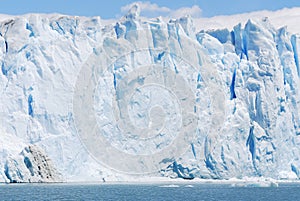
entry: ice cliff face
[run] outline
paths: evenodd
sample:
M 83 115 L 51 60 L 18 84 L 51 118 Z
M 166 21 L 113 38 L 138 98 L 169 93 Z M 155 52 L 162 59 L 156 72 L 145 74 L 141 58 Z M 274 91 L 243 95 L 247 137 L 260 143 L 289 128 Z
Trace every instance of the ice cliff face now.
M 17 158 L 8 158 L 5 165 L 5 175 L 9 180 L 10 183 L 29 182 L 58 182 L 62 181 L 61 176 L 56 170 L 51 161 L 38 147 L 34 145 L 29 145 L 31 146 L 25 148 L 20 154 Z
M 54 15 L 42 15 L 8 16 L 0 20 L 0 84 L 1 88 L 0 111 L 0 181 L 48 181 L 47 176 L 54 175 L 51 181 L 61 180 L 65 181 L 122 180 L 135 173 L 152 173 L 149 175 L 188 178 L 225 178 L 251 176 L 264 176 L 279 179 L 300 178 L 300 137 L 300 75 L 299 58 L 300 36 L 288 33 L 286 28 L 276 29 L 265 19 L 258 21 L 249 20 L 245 26 L 237 25 L 232 29 L 195 31 L 192 19 L 188 17 L 165 22 L 161 19 L 144 19 L 139 17 L 138 8 L 134 8 L 118 22 L 104 26 L 99 18 L 90 18 Z M 107 139 L 106 144 L 96 141 L 103 138 Z M 40 151 L 28 152 L 33 147 Z M 45 164 L 49 157 L 52 165 Z M 96 114 L 90 119 L 90 111 Z M 22 172 L 21 178 L 16 172 Z M 98 130 L 93 130 L 96 124 Z

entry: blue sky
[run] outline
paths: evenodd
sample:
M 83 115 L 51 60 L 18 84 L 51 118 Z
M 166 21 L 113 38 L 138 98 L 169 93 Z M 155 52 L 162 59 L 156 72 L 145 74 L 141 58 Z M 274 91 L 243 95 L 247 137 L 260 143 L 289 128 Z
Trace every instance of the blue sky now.
M 261 10 L 275 10 L 287 7 L 300 7 L 300 0 L 250 0 L 246 1 L 242 0 L 151 0 L 149 1 L 142 1 L 143 8 L 142 10 L 142 14 L 151 17 L 155 15 L 173 16 L 181 12 L 189 14 L 189 12 L 196 17 L 202 16 L 205 17 L 209 17 L 217 15 L 226 15 Z M 5 14 L 22 14 L 35 12 L 36 13 L 59 13 L 71 15 L 100 16 L 106 19 L 120 17 L 125 11 L 129 4 L 135 2 L 131 0 L 107 0 L 103 1 L 95 0 L 53 0 L 49 1 L 33 0 L 0 0 L 0 13 Z

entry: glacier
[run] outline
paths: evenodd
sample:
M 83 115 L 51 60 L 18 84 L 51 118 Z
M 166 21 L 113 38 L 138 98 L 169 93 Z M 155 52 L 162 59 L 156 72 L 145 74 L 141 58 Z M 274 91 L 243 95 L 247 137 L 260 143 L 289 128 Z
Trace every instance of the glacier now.
M 21 16 L 0 16 L 0 84 L 1 88 L 0 111 L 0 182 L 119 181 L 148 177 L 195 179 L 221 179 L 257 177 L 268 177 L 274 179 L 299 179 L 300 175 L 300 73 L 299 55 L 300 34 L 289 32 L 287 27 L 274 27 L 268 18 L 249 20 L 228 28 L 196 30 L 196 21 L 188 16 L 177 19 L 166 20 L 160 17 L 150 19 L 139 16 L 139 8 L 135 5 L 126 15 L 116 22 L 107 22 L 99 17 L 83 17 L 54 14 L 29 14 Z

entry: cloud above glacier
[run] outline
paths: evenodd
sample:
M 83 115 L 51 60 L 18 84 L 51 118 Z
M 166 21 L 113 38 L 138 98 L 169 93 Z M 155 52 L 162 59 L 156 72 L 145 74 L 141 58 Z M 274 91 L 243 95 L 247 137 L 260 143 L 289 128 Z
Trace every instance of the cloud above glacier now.
M 200 18 L 194 19 L 194 24 L 197 30 L 220 29 L 227 28 L 231 30 L 236 25 L 239 23 L 245 24 L 249 19 L 255 20 L 259 20 L 263 19 L 267 17 L 273 26 L 277 29 L 281 28 L 283 25 L 288 27 L 288 31 L 292 33 L 300 33 L 300 27 L 295 25 L 299 24 L 300 12 L 300 8 L 286 8 L 281 10 L 271 11 L 266 10 L 247 13 L 243 13 L 239 14 L 218 16 L 207 18 L 202 17 Z
M 132 6 L 137 5 L 139 6 L 140 10 L 142 16 L 149 17 L 155 17 L 160 16 L 174 18 L 178 18 L 184 16 L 189 15 L 195 18 L 197 18 L 201 17 L 202 11 L 202 10 L 198 5 L 194 5 L 191 7 L 182 7 L 175 10 L 172 10 L 171 8 L 158 5 L 149 1 L 144 2 L 140 1 L 137 1 L 130 4 L 124 5 L 126 6 L 121 7 L 121 12 L 124 14 L 128 12 Z

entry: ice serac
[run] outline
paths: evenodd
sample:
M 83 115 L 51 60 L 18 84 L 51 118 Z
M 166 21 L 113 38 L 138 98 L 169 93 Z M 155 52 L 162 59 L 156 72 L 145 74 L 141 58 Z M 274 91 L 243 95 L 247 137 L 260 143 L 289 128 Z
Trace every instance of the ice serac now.
M 81 142 L 77 133 L 72 105 L 75 84 L 80 72 L 88 68 L 84 64 L 90 55 L 95 55 L 104 50 L 108 56 L 126 51 L 132 47 L 142 47 L 141 53 L 126 55 L 133 60 L 132 70 L 141 63 L 150 60 L 160 65 L 168 55 L 167 51 L 151 51 L 156 48 L 161 47 L 184 56 L 184 60 L 196 64 L 195 69 L 203 69 L 203 58 L 209 60 L 218 76 L 214 78 L 220 87 L 224 95 L 225 114 L 221 113 L 222 127 L 217 131 L 209 128 L 217 119 L 198 122 L 201 128 L 195 132 L 195 137 L 186 148 L 187 152 L 173 159 L 165 158 L 166 166 L 153 175 L 184 179 L 205 178 L 226 179 L 234 177 L 239 178 L 257 176 L 270 177 L 276 179 L 292 179 L 300 177 L 300 68 L 299 59 L 300 35 L 290 34 L 286 28 L 276 29 L 270 24 L 267 18 L 260 21 L 249 20 L 245 25 L 239 24 L 232 29 L 195 31 L 193 21 L 189 16 L 164 22 L 162 18 L 146 19 L 139 16 L 139 8 L 134 6 L 129 13 L 117 22 L 106 24 L 98 17 L 91 18 L 60 15 L 29 14 L 22 16 L 8 16 L 0 20 L 0 88 L 1 92 L 0 107 L 0 182 L 23 182 L 127 180 L 129 175 L 116 172 L 95 159 Z M 111 75 L 111 85 L 115 90 L 121 89 L 123 68 L 121 58 L 112 69 L 107 70 Z M 202 100 L 200 95 L 201 111 L 208 117 L 215 112 L 210 101 L 220 100 L 214 94 L 210 94 L 211 100 Z M 193 75 L 185 74 L 187 80 L 196 80 L 195 91 L 205 89 L 205 84 L 209 83 L 203 73 Z M 101 97 L 106 104 L 106 111 L 110 111 L 109 105 L 116 90 Z M 176 75 L 187 69 L 180 69 L 173 57 L 171 72 Z M 143 126 L 145 122 L 145 115 L 136 115 L 134 120 Z M 141 77 L 136 83 L 142 83 L 146 78 Z M 125 91 L 118 92 L 119 99 Z M 157 150 L 143 150 L 151 153 Z M 199 56 L 200 49 L 204 54 Z

